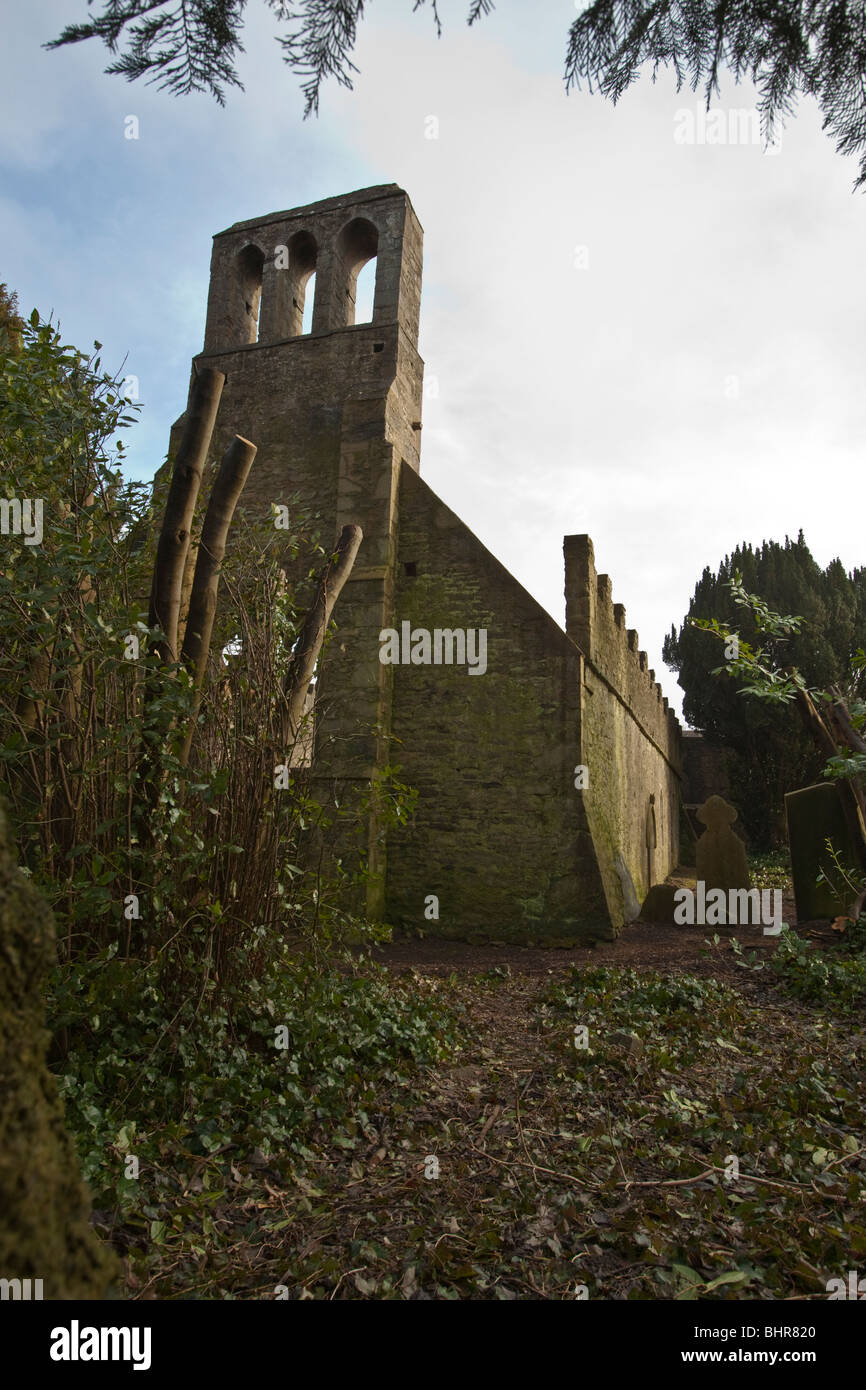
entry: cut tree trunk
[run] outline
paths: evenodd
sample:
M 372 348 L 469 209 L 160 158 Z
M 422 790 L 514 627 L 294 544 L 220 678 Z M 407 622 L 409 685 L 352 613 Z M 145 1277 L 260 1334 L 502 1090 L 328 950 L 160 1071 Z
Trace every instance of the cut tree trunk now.
M 275 733 L 282 759 L 289 765 L 302 727 L 307 694 L 335 604 L 352 569 L 363 537 L 362 527 L 349 523 L 343 527 L 335 550 L 322 575 L 315 598 L 304 620 L 282 683 L 282 700 Z M 256 841 L 256 854 L 263 853 L 270 816 L 261 814 Z M 273 785 L 267 795 L 267 803 L 273 796 Z
M 183 578 L 195 508 L 225 379 L 224 374 L 207 366 L 199 372 L 194 381 L 185 426 L 175 461 L 156 555 L 150 604 L 149 626 L 160 628 L 165 636 L 156 645 L 161 661 L 169 664 L 177 661 L 177 638 Z
M 307 693 L 336 601 L 353 567 L 364 534 L 360 526 L 349 524 L 343 527 L 333 556 L 322 575 L 316 597 L 305 619 L 283 682 L 283 694 L 284 700 L 280 733 L 284 749 L 296 742 L 301 726 Z
M 212 368 L 204 368 L 197 374 L 192 387 L 185 426 L 176 457 L 158 543 L 151 588 L 149 627 L 161 629 L 163 636 L 153 644 L 160 666 L 173 665 L 177 660 L 178 629 L 184 574 L 194 513 L 225 378 L 224 374 Z M 161 782 L 157 747 L 167 741 L 171 728 L 171 716 L 159 713 L 151 742 L 143 748 L 140 777 L 145 813 L 140 832 L 143 843 L 153 840 L 153 812 L 159 798 Z M 146 682 L 144 696 L 145 710 L 159 699 L 162 687 L 158 674 L 153 673 Z
M 203 683 L 209 655 L 218 596 L 220 570 L 234 513 L 257 452 L 256 445 L 236 434 L 224 454 L 211 493 L 200 538 L 181 655 L 182 660 L 192 674 L 194 686 L 193 705 L 181 755 L 181 763 L 187 765 L 201 702 Z

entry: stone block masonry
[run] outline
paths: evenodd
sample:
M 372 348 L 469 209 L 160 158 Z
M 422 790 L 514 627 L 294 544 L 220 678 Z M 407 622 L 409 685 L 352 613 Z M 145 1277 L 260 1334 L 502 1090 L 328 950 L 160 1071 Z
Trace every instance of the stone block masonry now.
M 575 788 L 575 768 L 581 761 L 580 718 L 582 655 L 555 622 L 412 469 L 402 469 L 394 619 L 417 628 L 485 628 L 487 633 L 487 670 L 474 680 L 463 667 L 398 665 L 394 668 L 391 727 L 405 779 L 422 790 L 414 825 L 392 837 L 388 847 L 387 902 L 392 920 L 447 935 L 499 940 L 577 940 L 587 935 L 610 936 L 610 919 L 584 805 L 585 793 Z M 430 893 L 438 898 L 438 921 L 425 921 L 423 903 Z
M 625 864 L 640 897 L 677 863 L 681 734 L 605 576 L 597 576 L 588 536 L 565 538 L 566 630 L 562 630 L 419 476 L 423 365 L 417 351 L 423 235 L 406 193 L 390 184 L 236 224 L 215 238 L 204 350 L 194 362 L 215 366 L 227 376 L 213 449 L 215 459 L 235 431 L 256 442 L 259 452 L 243 498 L 245 509 L 263 516 L 296 493 L 323 516 L 335 537 L 345 522 L 360 523 L 365 534 L 353 574 L 341 595 L 320 681 L 313 772 L 319 795 L 361 804 L 372 779 L 390 765 L 420 793 L 412 825 L 385 831 L 376 811 L 368 806 L 363 834 L 371 869 L 364 910 L 381 920 L 448 936 L 492 940 L 569 942 L 615 934 L 627 916 L 622 871 Z M 381 632 L 411 630 L 485 633 L 484 669 L 444 661 L 387 664 L 379 659 Z M 375 257 L 376 277 L 372 322 L 354 323 L 357 272 Z M 316 284 L 310 333 L 303 333 L 305 299 Z
M 640 647 L 637 631 L 626 628 L 625 607 L 613 603 L 610 578 L 596 573 L 592 541 L 586 534 L 565 537 L 566 631 L 585 656 L 580 715 L 582 760 L 591 771 L 585 802 L 594 844 L 599 857 L 612 916 L 620 912 L 621 883 L 615 869 L 616 853 L 621 852 L 642 900 L 653 883 L 662 882 L 678 862 L 682 755 L 682 731 Z

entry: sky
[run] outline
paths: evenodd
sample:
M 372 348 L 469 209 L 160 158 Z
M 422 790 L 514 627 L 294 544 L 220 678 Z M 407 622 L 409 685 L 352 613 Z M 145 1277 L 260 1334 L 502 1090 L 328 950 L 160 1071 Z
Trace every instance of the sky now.
M 866 195 L 852 191 L 858 163 L 836 153 L 814 103 L 805 99 L 769 151 L 751 133 L 755 91 L 726 81 L 707 121 L 699 95 L 676 89 L 672 73 L 639 80 L 616 107 L 597 94 L 564 92 L 566 32 L 582 0 L 500 0 L 492 15 L 467 28 L 468 0 L 439 0 L 445 33 L 437 40 L 429 6 L 413 14 L 412 0 L 374 0 L 360 28 L 353 91 L 325 84 L 319 117 L 305 120 L 299 82 L 281 60 L 275 14 L 260 0 L 250 0 L 239 69 L 246 91 L 229 90 L 225 109 L 205 95 L 182 98 L 102 73 L 109 56 L 95 41 L 47 53 L 40 45 L 89 12 L 84 0 L 31 0 L 5 13 L 0 89 L 0 278 L 18 292 L 21 311 L 55 315 L 67 340 L 84 349 L 100 340 L 104 365 L 137 377 L 142 419 L 127 439 L 130 476 L 149 479 L 165 457 L 170 426 L 185 407 L 191 357 L 202 348 L 212 235 L 233 223 L 383 182 L 408 191 L 425 236 L 420 350 L 426 364 L 421 475 L 556 620 L 564 622 L 562 537 L 588 531 L 597 559 L 675 710 L 682 694 L 660 656 L 665 633 L 683 621 L 697 579 L 740 543 L 804 535 L 821 566 L 838 556 L 849 570 L 863 565 L 862 484 Z M 135 115 L 139 139 L 125 138 Z

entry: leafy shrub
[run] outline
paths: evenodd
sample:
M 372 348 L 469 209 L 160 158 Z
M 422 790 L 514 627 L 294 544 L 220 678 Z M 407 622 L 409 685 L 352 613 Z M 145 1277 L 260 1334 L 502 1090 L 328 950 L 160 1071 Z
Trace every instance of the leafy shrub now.
M 866 959 L 861 955 L 864 936 L 864 920 L 862 916 L 855 929 L 854 955 L 841 959 L 835 954 L 815 949 L 798 934 L 788 930 L 782 932 L 778 945 L 770 960 L 770 969 L 776 976 L 786 992 L 805 1001 L 820 1003 L 825 1008 L 842 1012 L 849 1012 L 861 1007 L 866 991 Z
M 364 1122 L 373 1079 L 389 1079 L 446 1055 L 457 1038 L 453 1019 L 429 988 L 395 983 L 383 968 L 366 964 L 361 972 L 316 969 L 284 948 L 259 977 L 231 990 L 187 994 L 171 1014 L 166 1009 L 157 963 L 122 960 L 112 948 L 86 963 L 58 967 L 51 997 L 53 1024 L 73 1027 L 76 1043 L 64 1060 L 60 1082 L 69 1123 L 77 1139 L 85 1174 L 99 1200 L 133 1206 L 140 1200 L 138 1185 L 124 1177 L 121 1155 L 133 1150 L 141 1163 L 184 1169 L 195 1155 L 226 1155 L 236 1164 L 254 1153 L 307 1155 L 308 1142 L 326 1124 L 330 1143 L 342 1144 L 350 1128 Z
M 298 508 L 277 552 L 273 525 L 238 516 L 223 567 L 208 675 L 187 763 L 185 746 L 192 708 L 190 675 L 156 660 L 159 631 L 146 622 L 155 530 L 149 489 L 122 481 L 119 432 L 135 419 L 115 379 L 35 313 L 0 331 L 0 408 L 4 421 L 2 457 L 9 495 L 44 500 L 45 530 L 39 545 L 4 544 L 0 561 L 0 716 L 0 767 L 18 828 L 22 864 L 57 913 L 62 945 L 47 1001 L 59 1082 L 88 1180 L 101 1198 L 133 1206 L 138 1189 L 119 1159 L 130 1152 L 156 1170 L 183 1169 L 186 1156 L 302 1151 L 319 1126 L 359 1126 L 372 1080 L 441 1056 L 455 1033 L 447 1014 L 426 987 L 404 988 L 368 965 L 362 972 L 343 946 L 381 937 L 382 928 L 355 920 L 339 903 L 346 887 L 364 887 L 367 844 L 344 854 L 329 878 L 306 865 L 313 835 L 317 852 L 333 828 L 349 844 L 359 805 L 325 808 L 316 800 L 302 760 L 289 760 L 287 783 L 275 791 L 275 766 L 289 757 L 279 736 L 285 670 L 304 614 L 297 605 L 325 556 L 310 518 Z M 409 817 L 414 795 L 389 766 L 366 792 L 377 801 L 382 825 Z M 284 1028 L 287 1047 L 276 1047 L 276 1028 Z

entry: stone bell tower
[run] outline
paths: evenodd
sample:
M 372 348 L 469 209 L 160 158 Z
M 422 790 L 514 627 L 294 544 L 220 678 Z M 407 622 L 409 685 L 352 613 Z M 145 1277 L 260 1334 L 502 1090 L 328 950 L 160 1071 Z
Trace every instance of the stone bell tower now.
M 390 183 L 235 224 L 214 237 L 204 348 L 192 366 L 212 366 L 227 376 L 212 450 L 217 457 L 235 432 L 255 442 L 259 451 L 241 502 L 247 512 L 267 517 L 273 504 L 287 504 L 293 495 L 324 518 L 322 540 L 327 546 L 347 521 L 360 524 L 365 535 L 352 575 L 334 612 L 338 630 L 327 651 L 319 703 L 327 711 L 318 730 L 315 777 L 335 783 L 364 784 L 386 760 L 390 726 L 390 669 L 378 663 L 378 632 L 391 624 L 393 614 L 398 482 L 402 463 L 419 470 L 423 365 L 417 351 L 421 287 L 422 230 L 405 191 Z M 355 323 L 356 284 L 360 269 L 375 258 L 377 268 L 371 321 Z M 305 301 L 314 293 L 310 330 L 304 333 Z
M 634 901 L 677 865 L 681 755 L 679 727 L 606 575 L 596 574 L 593 546 L 579 514 L 565 542 L 566 624 L 564 631 L 419 475 L 422 367 L 418 352 L 422 233 L 408 198 L 396 185 L 383 185 L 237 224 L 215 236 L 204 348 L 193 367 L 213 366 L 226 376 L 213 448 L 218 456 L 235 432 L 254 442 L 258 450 L 241 505 L 272 527 L 274 505 L 318 515 L 321 538 L 329 546 L 345 523 L 358 523 L 365 534 L 350 577 L 340 595 L 314 694 L 313 794 L 320 806 L 341 808 L 324 846 L 314 830 L 304 843 L 315 864 L 324 848 L 332 885 L 336 859 L 352 870 L 365 851 L 365 874 L 348 877 L 348 905 L 379 921 L 446 937 L 565 944 L 612 937 L 633 914 Z M 389 765 L 418 796 L 412 818 L 387 816 L 387 796 L 369 795 L 372 780 Z M 359 270 L 376 260 L 375 290 L 370 322 L 355 322 Z M 381 664 L 379 634 L 385 628 L 401 633 L 400 660 Z M 469 639 L 484 637 L 484 667 L 469 660 Z M 404 637 L 418 632 L 420 646 L 406 658 Z

